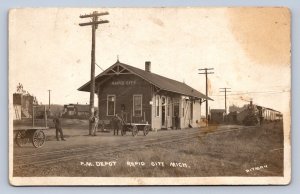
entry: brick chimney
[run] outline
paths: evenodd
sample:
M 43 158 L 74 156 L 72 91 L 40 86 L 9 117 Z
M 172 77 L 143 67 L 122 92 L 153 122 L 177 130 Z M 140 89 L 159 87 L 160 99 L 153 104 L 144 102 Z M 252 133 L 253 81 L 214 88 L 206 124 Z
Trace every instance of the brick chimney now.
M 145 70 L 146 72 L 150 72 L 151 74 L 151 62 L 150 61 L 146 61 L 145 64 Z

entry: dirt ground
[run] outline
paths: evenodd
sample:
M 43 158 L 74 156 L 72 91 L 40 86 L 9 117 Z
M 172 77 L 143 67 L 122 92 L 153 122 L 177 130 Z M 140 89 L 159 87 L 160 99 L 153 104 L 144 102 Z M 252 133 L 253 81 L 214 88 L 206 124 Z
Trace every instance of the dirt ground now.
M 45 165 L 31 164 L 20 166 L 15 165 L 23 162 L 15 159 L 14 176 L 55 176 L 78 177 L 82 176 L 95 177 L 111 177 L 115 176 L 122 177 L 176 177 L 197 176 L 201 177 L 206 176 L 283 176 L 283 130 L 282 123 L 271 123 L 256 127 L 230 126 L 230 128 L 225 126 L 210 126 L 209 128 L 163 131 L 155 133 L 151 132 L 147 137 L 140 135 L 134 138 L 130 135 L 124 136 L 113 136 L 112 133 L 103 133 L 96 137 L 90 137 L 86 135 L 87 131 L 82 129 L 66 128 L 64 130 L 67 137 L 67 142 L 55 142 L 54 130 L 48 132 L 48 139 L 45 146 L 38 149 L 34 149 L 29 145 L 23 148 L 14 147 L 14 157 L 21 155 L 25 155 L 29 156 L 44 152 L 48 153 L 64 150 L 72 149 L 87 148 L 90 146 L 93 150 L 70 160 L 62 160 Z M 65 156 L 62 153 L 58 158 Z M 97 145 L 103 146 L 98 148 Z M 74 151 L 73 155 L 77 153 Z

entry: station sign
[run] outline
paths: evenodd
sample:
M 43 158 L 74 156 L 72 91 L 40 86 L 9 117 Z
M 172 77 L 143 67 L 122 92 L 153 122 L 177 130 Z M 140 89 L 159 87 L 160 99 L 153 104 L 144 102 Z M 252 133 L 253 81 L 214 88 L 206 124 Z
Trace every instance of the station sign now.
M 112 80 L 111 85 L 116 86 L 131 86 L 136 85 L 136 81 L 134 80 L 125 80 L 127 81 L 122 80 L 120 81 L 113 81 Z

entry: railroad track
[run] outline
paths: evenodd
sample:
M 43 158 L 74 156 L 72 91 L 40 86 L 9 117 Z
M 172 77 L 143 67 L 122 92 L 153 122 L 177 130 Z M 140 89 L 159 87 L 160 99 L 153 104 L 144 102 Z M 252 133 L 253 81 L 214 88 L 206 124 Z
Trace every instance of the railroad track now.
M 35 157 L 39 157 L 43 156 L 48 155 L 62 154 L 75 152 L 82 151 L 87 151 L 97 149 L 107 148 L 107 146 L 121 146 L 130 144 L 139 141 L 137 142 L 141 142 L 140 139 L 132 138 L 132 139 L 123 143 L 107 143 L 99 145 L 94 145 L 86 147 L 82 147 L 72 148 L 64 150 L 60 150 L 45 152 L 40 153 L 26 154 L 22 155 L 14 156 L 14 159 L 23 159 Z M 152 138 L 143 139 L 142 143 L 143 142 L 147 141 L 155 141 L 160 140 L 167 137 L 159 137 L 154 139 Z M 170 135 L 172 136 L 168 136 L 168 138 L 171 138 L 179 136 L 177 135 Z M 190 135 L 194 135 L 200 132 L 194 132 L 189 134 Z
M 29 165 L 42 166 L 52 164 L 59 162 L 68 161 L 72 160 L 77 159 L 83 160 L 84 158 L 101 156 L 107 158 L 111 158 L 110 155 L 114 155 L 118 153 L 122 153 L 128 150 L 138 150 L 145 149 L 147 146 L 171 143 L 176 143 L 185 141 L 209 135 L 214 135 L 216 134 L 230 132 L 245 129 L 245 127 L 239 128 L 233 128 L 225 129 L 221 128 L 213 131 L 214 132 L 204 131 L 192 131 L 187 133 L 173 134 L 167 136 L 163 136 L 154 138 L 150 138 L 146 137 L 143 140 L 134 138 L 130 140 L 123 143 L 105 144 L 101 146 L 97 145 L 86 147 L 73 148 L 64 150 L 60 150 L 49 152 L 38 153 L 14 156 L 14 168 L 21 168 Z M 111 146 L 108 151 L 107 146 Z
M 73 152 L 80 151 L 86 151 L 91 149 L 100 148 L 106 147 L 108 145 L 112 145 L 111 143 L 107 143 L 105 144 L 98 145 L 94 145 L 87 147 L 80 147 L 72 148 L 65 150 L 58 150 L 45 152 L 29 154 L 18 155 L 14 155 L 14 159 L 20 159 L 29 158 L 37 156 L 49 155 L 56 154 Z M 165 138 L 170 138 L 185 135 L 194 135 L 199 133 L 199 131 L 192 131 L 194 132 L 190 132 L 187 134 L 173 134 L 166 136 L 163 137 Z M 209 130 L 200 131 L 201 134 L 208 134 L 213 133 Z M 136 138 L 132 138 L 132 140 L 126 141 L 126 144 L 138 141 Z M 215 130 L 212 132 L 223 131 L 224 131 L 224 129 L 217 129 L 219 130 Z M 160 138 L 153 139 L 149 139 L 147 136 L 147 139 L 152 140 L 159 140 Z M 229 128 L 232 129 L 239 129 L 235 127 L 234 127 Z M 119 143 L 115 145 L 120 145 Z
M 71 149 L 67 150 L 57 151 L 53 153 L 49 152 L 38 154 L 33 154 L 25 155 L 14 158 L 14 167 L 20 167 L 30 165 L 34 165 L 41 166 L 49 164 L 58 162 L 65 161 L 92 156 L 104 156 L 107 154 L 111 154 L 133 149 L 135 150 L 139 148 L 144 148 L 149 145 L 165 143 L 170 142 L 174 142 L 180 136 L 176 135 L 173 135 L 168 138 L 170 140 L 166 140 L 165 141 L 166 137 L 162 137 L 153 139 L 143 139 L 143 141 L 137 141 L 136 139 L 132 140 L 126 142 L 113 145 L 109 144 L 110 148 L 107 151 L 107 145 L 95 146 L 90 146 L 87 148 L 79 148 Z M 197 137 L 195 133 L 189 134 L 194 136 L 194 138 Z M 193 137 L 188 137 L 189 139 Z M 63 156 L 66 155 L 68 156 Z

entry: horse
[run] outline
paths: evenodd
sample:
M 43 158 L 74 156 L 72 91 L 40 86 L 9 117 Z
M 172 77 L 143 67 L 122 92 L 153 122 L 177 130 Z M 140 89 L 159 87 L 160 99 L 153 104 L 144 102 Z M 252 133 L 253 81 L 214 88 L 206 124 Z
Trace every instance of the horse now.
M 111 126 L 114 131 L 114 135 L 118 135 L 120 129 L 121 130 L 122 130 L 124 121 L 117 115 L 113 117 L 110 122 Z

